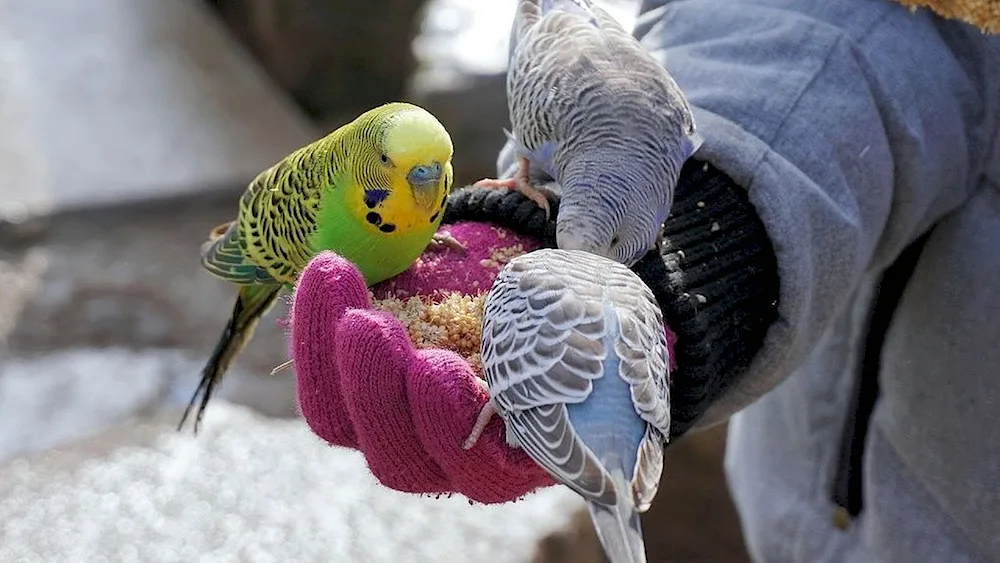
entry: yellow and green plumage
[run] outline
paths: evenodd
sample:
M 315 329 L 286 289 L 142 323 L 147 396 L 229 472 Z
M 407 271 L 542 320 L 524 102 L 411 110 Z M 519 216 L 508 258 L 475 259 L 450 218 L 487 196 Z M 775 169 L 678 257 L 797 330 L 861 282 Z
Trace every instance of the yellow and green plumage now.
M 195 403 L 201 398 L 194 426 L 196 433 L 214 387 L 252 336 L 260 319 L 272 308 L 282 290 L 291 288 L 308 261 L 321 250 L 332 250 L 356 264 L 370 286 L 405 271 L 434 239 L 453 180 L 452 145 L 449 133 L 433 115 L 416 105 L 396 102 L 373 108 L 321 139 L 299 149 L 258 175 L 240 198 L 237 219 L 216 228 L 202 247 L 202 265 L 212 274 L 240 287 L 229 321 L 203 371 L 201 380 L 179 424 L 181 428 Z

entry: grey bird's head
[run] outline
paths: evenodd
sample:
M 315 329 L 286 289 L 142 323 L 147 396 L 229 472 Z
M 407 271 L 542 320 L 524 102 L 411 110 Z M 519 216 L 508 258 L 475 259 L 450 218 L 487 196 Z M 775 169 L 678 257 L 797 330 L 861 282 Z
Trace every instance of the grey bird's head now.
M 578 166 L 568 166 L 562 179 L 562 189 L 556 225 L 556 242 L 558 247 L 565 250 L 582 250 L 614 260 L 630 267 L 656 246 L 671 206 L 680 168 L 686 158 L 681 153 L 653 158 L 649 155 L 630 151 L 622 151 L 617 157 L 604 153 L 599 160 L 590 160 Z

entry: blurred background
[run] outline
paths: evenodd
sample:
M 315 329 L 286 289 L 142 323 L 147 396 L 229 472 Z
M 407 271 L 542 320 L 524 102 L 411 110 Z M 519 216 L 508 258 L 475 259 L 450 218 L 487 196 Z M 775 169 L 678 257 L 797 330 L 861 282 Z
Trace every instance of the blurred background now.
M 548 489 L 517 503 L 496 507 L 472 506 L 462 498 L 428 499 L 395 493 L 376 484 L 355 452 L 329 449 L 307 431 L 296 415 L 292 373 L 268 378 L 269 369 L 286 359 L 284 335 L 273 321 L 286 310 L 277 306 L 223 383 L 197 438 L 173 430 L 230 310 L 234 290 L 199 270 L 198 247 L 211 228 L 234 215 L 236 199 L 252 176 L 281 157 L 381 102 L 411 100 L 435 113 L 452 133 L 459 184 L 493 174 L 507 119 L 503 76 L 513 1 L 452 0 L 0 0 L 0 523 L 0 561 L 423 561 L 598 562 L 604 559 L 580 501 L 564 488 Z M 656 506 L 643 518 L 651 562 L 748 561 L 721 471 L 725 428 L 715 428 L 683 440 L 670 449 Z M 630 28 L 639 2 L 605 0 L 601 3 Z

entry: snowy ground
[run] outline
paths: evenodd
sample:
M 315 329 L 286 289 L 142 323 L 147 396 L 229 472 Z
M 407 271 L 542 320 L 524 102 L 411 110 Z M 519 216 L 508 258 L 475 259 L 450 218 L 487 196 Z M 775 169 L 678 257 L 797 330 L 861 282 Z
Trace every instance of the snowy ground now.
M 229 397 L 243 397 L 255 410 L 218 399 L 210 406 L 198 438 L 174 430 L 204 360 L 202 345 L 190 348 L 138 347 L 143 342 L 159 342 L 164 329 L 175 322 L 145 305 L 137 288 L 156 280 L 137 274 L 131 252 L 141 255 L 156 236 L 146 242 L 133 240 L 118 274 L 124 298 L 109 290 L 90 300 L 78 298 L 94 280 L 72 261 L 99 261 L 104 245 L 123 252 L 112 237 L 103 245 L 77 237 L 75 248 L 88 248 L 88 253 L 65 254 L 58 239 L 44 244 L 48 266 L 21 285 L 38 286 L 20 296 L 29 297 L 18 317 L 22 320 L 11 336 L 31 353 L 0 362 L 0 561 L 302 561 L 429 561 L 530 561 L 539 539 L 566 524 L 581 501 L 565 488 L 548 489 L 517 503 L 490 507 L 470 504 L 464 498 L 432 499 L 398 493 L 376 483 L 358 453 L 324 446 L 297 417 L 270 418 L 253 412 L 286 412 L 293 399 L 292 377 L 269 378 L 240 365 L 227 376 Z M 49 352 L 39 350 L 46 334 L 30 321 L 41 317 L 57 328 L 61 319 L 74 319 L 50 339 L 84 340 L 73 332 L 78 321 L 97 327 L 94 346 L 65 346 Z M 224 315 L 229 303 L 221 298 L 202 324 L 183 312 L 184 300 L 165 305 L 193 328 L 175 343 L 209 342 L 219 327 L 209 318 Z M 259 364 L 274 363 L 282 348 L 280 330 L 263 331 Z M 95 344 L 107 338 L 129 344 L 110 348 Z M 114 234 L 116 222 L 104 219 L 101 227 Z M 193 276 L 186 282 L 196 287 L 207 281 Z M 62 227 L 79 235 L 71 221 Z M 155 220 L 143 223 L 155 233 Z
M 530 560 L 538 537 L 565 524 L 580 500 L 564 488 L 545 490 L 520 502 L 499 506 L 472 505 L 461 497 L 434 499 L 399 493 L 380 486 L 368 473 L 362 457 L 355 452 L 325 447 L 297 420 L 264 419 L 243 408 L 220 403 L 210 410 L 199 438 L 173 432 L 174 416 L 125 427 L 70 448 L 15 460 L 0 468 L 0 561 L 64 561 L 167 562 L 178 561 L 420 562 L 455 561 L 512 563 Z M 149 357 L 136 357 L 134 372 L 144 380 L 142 397 L 151 396 L 158 367 Z M 84 408 L 71 410 L 85 427 L 92 420 Z M 118 406 L 95 395 L 91 406 L 114 409 Z M 90 430 L 62 426 L 61 439 Z M 99 377 L 86 383 L 120 385 L 114 378 Z M 98 374 L 77 368 L 74 376 L 81 378 Z M 125 357 L 103 358 L 116 368 Z

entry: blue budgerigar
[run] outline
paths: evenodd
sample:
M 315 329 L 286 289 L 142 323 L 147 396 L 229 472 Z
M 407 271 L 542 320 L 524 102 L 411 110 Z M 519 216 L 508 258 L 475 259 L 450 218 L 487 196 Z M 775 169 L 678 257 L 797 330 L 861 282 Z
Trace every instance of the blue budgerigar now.
M 585 498 L 601 541 L 612 563 L 646 562 L 639 517 L 650 505 L 659 483 L 670 422 L 669 359 L 662 314 L 650 289 L 630 270 L 618 262 L 583 251 L 542 249 L 513 258 L 499 273 L 485 301 L 480 355 L 490 397 L 463 447 L 472 448 L 495 413 L 505 421 L 507 443 L 521 448 L 556 479 Z
M 512 129 L 506 133 L 515 153 L 517 170 L 500 171 L 502 179 L 483 179 L 476 186 L 516 188 L 549 212 L 549 203 L 539 187 L 553 179 L 562 189 L 557 220 L 557 245 L 563 249 L 583 249 L 631 266 L 655 245 L 673 200 L 673 194 L 682 165 L 701 145 L 689 104 L 676 82 L 659 62 L 607 12 L 585 0 L 519 0 L 511 32 L 507 85 L 507 98 Z

